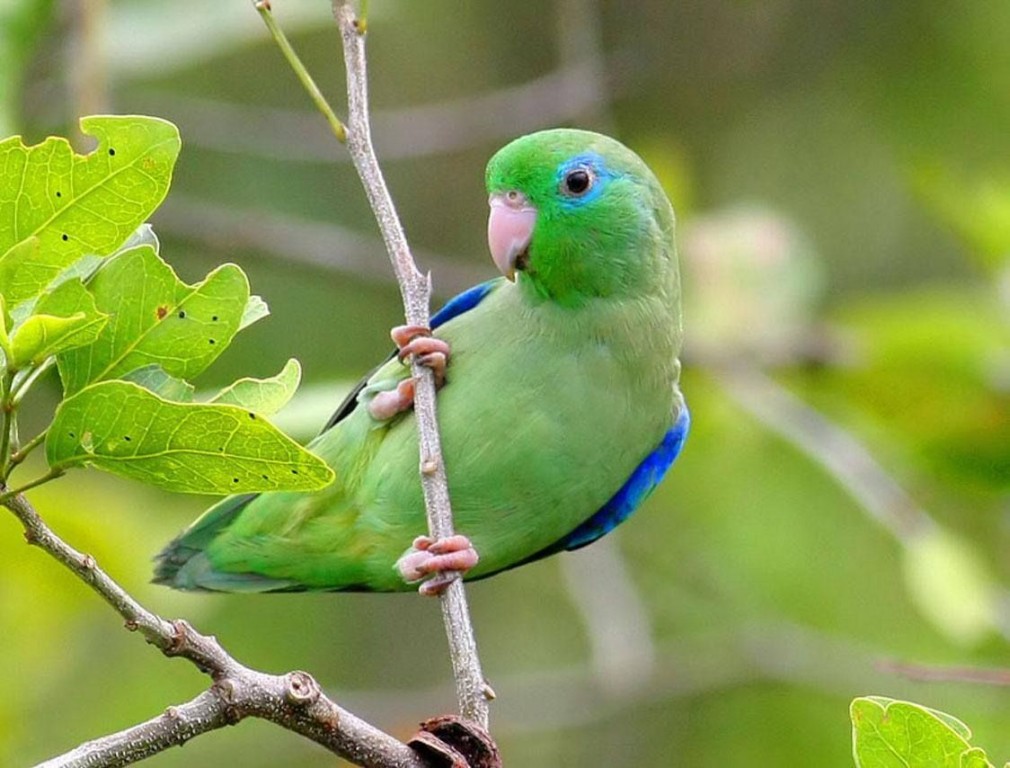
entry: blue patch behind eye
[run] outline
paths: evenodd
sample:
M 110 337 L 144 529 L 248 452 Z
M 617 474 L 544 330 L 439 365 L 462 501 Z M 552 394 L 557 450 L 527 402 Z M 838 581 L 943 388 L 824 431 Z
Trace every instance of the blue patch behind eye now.
M 631 515 L 659 484 L 679 454 L 689 431 L 690 421 L 689 413 L 685 405 L 675 425 L 668 431 L 659 445 L 636 468 L 626 482 L 608 502 L 590 518 L 551 549 L 556 552 L 561 549 L 574 550 L 593 542 L 612 530 Z
M 580 168 L 590 169 L 596 178 L 594 183 L 588 192 L 580 196 L 571 196 L 559 191 L 559 196 L 562 204 L 567 207 L 574 207 L 581 206 L 599 197 L 609 181 L 620 175 L 608 168 L 603 157 L 596 152 L 587 152 L 571 158 L 560 165 L 556 174 L 557 186 L 559 190 L 566 176 L 573 171 Z

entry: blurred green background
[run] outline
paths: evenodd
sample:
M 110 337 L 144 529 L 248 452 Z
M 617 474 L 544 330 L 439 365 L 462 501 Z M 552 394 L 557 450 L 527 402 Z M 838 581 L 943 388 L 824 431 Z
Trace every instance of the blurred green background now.
M 483 163 L 508 138 L 561 123 L 611 132 L 640 152 L 666 184 L 679 214 L 687 339 L 683 388 L 693 411 L 694 431 L 670 478 L 626 526 L 597 545 L 473 585 L 469 594 L 485 670 L 497 693 L 492 727 L 509 766 L 851 766 L 848 702 L 861 693 L 908 698 L 962 717 L 995 761 L 1010 759 L 1010 690 L 955 681 L 923 682 L 935 665 L 1006 666 L 1010 663 L 1010 150 L 1010 3 L 755 0 L 499 2 L 372 0 L 368 57 L 376 144 L 412 245 L 442 298 L 494 272 L 486 253 Z M 79 114 L 150 113 L 178 123 L 185 143 L 169 199 L 153 220 L 166 259 L 191 283 L 225 260 L 241 264 L 273 316 L 240 336 L 204 384 L 276 373 L 290 355 L 303 361 L 308 387 L 281 423 L 307 439 L 353 380 L 389 348 L 387 332 L 403 316 L 377 233 L 353 170 L 273 46 L 248 0 L 182 4 L 173 0 L 6 0 L 0 14 L 0 130 L 37 142 L 50 133 L 73 135 Z M 410 595 L 193 596 L 149 586 L 151 556 L 210 501 L 166 494 L 84 471 L 32 494 L 45 519 L 154 610 L 215 634 L 240 661 L 268 671 L 310 670 L 344 706 L 404 738 L 422 718 L 454 709 L 449 663 L 437 605 Z M 0 765 L 28 765 L 195 696 L 207 683 L 190 665 L 153 652 L 71 575 L 24 544 L 17 521 L 0 515 Z M 248 721 L 154 758 L 152 766 L 333 765 L 332 755 L 270 724 Z M 274 0 L 275 14 L 336 106 L 344 104 L 340 47 L 327 0 Z M 43 427 L 52 404 L 38 396 L 25 431 Z M 929 665 L 899 675 L 894 664 Z

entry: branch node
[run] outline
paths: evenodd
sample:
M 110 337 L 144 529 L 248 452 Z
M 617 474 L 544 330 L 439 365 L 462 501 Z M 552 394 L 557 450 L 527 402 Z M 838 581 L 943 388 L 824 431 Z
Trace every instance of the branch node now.
M 455 715 L 443 715 L 421 722 L 421 728 L 407 744 L 436 768 L 501 768 L 502 762 L 496 745 L 486 730 L 476 723 Z
M 164 713 L 164 717 L 170 720 L 179 720 L 179 712 L 177 706 L 170 706 L 166 708 Z
M 425 475 L 429 476 L 435 474 L 438 469 L 438 462 L 432 458 L 426 458 L 421 465 L 421 472 Z
M 300 707 L 306 707 L 318 700 L 321 692 L 318 684 L 311 675 L 303 671 L 293 671 L 287 675 L 287 681 L 285 697 L 290 704 Z
M 87 571 L 93 572 L 97 565 L 95 558 L 89 554 L 84 554 L 81 558 L 81 567 Z
M 137 620 L 133 619 L 128 619 L 124 622 L 124 626 L 127 631 L 134 632 L 139 629 L 139 624 Z
M 489 701 L 497 699 L 497 695 L 493 688 L 485 681 L 482 687 L 482 693 L 485 699 Z

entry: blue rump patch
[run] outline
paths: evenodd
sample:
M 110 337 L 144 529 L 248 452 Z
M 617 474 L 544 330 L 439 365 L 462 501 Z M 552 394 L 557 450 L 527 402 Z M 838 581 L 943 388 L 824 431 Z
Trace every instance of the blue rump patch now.
M 596 513 L 561 541 L 553 550 L 567 549 L 572 550 L 580 548 L 607 534 L 630 516 L 660 483 L 679 454 L 689 431 L 690 421 L 689 413 L 685 405 L 676 423 L 666 434 L 658 446 L 642 461 L 615 495 Z

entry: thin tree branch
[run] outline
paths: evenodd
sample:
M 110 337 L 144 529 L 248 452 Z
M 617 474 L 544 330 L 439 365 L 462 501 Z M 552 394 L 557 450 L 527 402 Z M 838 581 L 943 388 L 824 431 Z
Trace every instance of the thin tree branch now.
M 348 105 L 347 146 L 379 226 L 400 285 L 408 325 L 428 326 L 431 280 L 419 272 L 411 256 L 403 230 L 377 161 L 370 136 L 364 32 L 347 0 L 334 0 L 333 8 L 341 33 L 347 77 Z M 486 730 L 488 726 L 488 701 L 493 695 L 483 676 L 462 581 L 458 579 L 451 583 L 440 598 L 456 683 L 460 714 Z M 417 381 L 414 408 L 419 431 L 421 477 L 430 533 L 435 539 L 450 536 L 454 531 L 448 487 L 437 424 L 434 377 L 431 371 L 413 360 L 412 373 Z
M 163 715 L 123 731 L 92 741 L 43 764 L 48 768 L 102 768 L 125 765 L 180 744 L 201 733 L 253 717 L 263 718 L 308 738 L 358 765 L 374 768 L 422 768 L 426 764 L 409 747 L 343 709 L 326 696 L 311 675 L 297 671 L 282 675 L 270 675 L 247 668 L 229 655 L 214 637 L 200 634 L 184 621 L 170 622 L 146 609 L 100 568 L 94 558 L 69 546 L 46 525 L 28 500 L 20 493 L 3 501 L 23 525 L 27 542 L 42 549 L 77 575 L 123 617 L 127 629 L 140 632 L 149 643 L 159 648 L 165 655 L 186 658 L 215 681 L 210 689 L 186 704 L 169 708 Z

